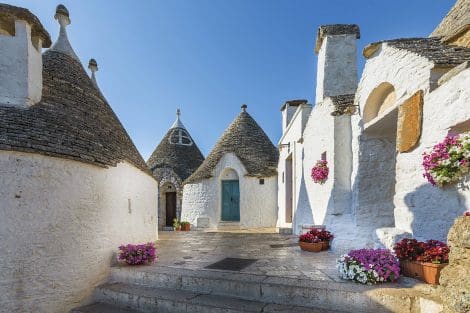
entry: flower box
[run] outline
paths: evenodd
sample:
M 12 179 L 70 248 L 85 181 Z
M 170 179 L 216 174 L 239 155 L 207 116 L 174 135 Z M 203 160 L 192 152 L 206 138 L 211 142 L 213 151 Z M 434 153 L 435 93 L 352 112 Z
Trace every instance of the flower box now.
M 302 250 L 312 252 L 318 252 L 322 251 L 323 243 L 321 242 L 312 243 L 299 241 L 299 245 Z
M 441 270 L 447 265 L 447 263 L 441 264 L 437 264 L 426 262 L 412 261 L 408 260 L 400 261 L 400 265 L 402 273 L 405 276 L 413 278 L 418 279 L 429 284 L 435 285 L 439 284 L 439 279 Z

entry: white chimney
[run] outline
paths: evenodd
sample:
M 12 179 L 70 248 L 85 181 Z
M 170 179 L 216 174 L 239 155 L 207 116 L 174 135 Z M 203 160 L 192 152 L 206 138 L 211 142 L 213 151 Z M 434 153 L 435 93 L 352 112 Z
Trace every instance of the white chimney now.
M 354 94 L 357 88 L 358 81 L 357 72 L 357 52 L 356 41 L 360 36 L 360 31 L 357 25 L 336 24 L 334 25 L 325 25 L 319 27 L 317 35 L 315 51 L 318 55 L 317 70 L 316 103 L 323 102 L 323 99 L 327 97 L 349 94 Z
M 299 106 L 305 105 L 307 104 L 307 100 L 301 99 L 299 100 L 291 100 L 287 101 L 281 106 L 282 118 L 282 132 L 284 133 L 286 130 Z
M 42 92 L 42 56 L 41 51 L 43 47 L 49 47 L 51 43 L 50 37 L 37 18 L 29 10 L 4 4 L 0 4 L 0 106 L 12 106 L 22 108 L 26 108 L 37 103 L 41 100 Z

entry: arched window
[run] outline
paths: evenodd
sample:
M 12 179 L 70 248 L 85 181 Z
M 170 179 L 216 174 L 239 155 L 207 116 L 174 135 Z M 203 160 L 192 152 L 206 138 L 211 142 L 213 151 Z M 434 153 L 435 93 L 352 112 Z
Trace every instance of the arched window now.
M 186 130 L 179 128 L 175 128 L 170 135 L 169 140 L 170 144 L 176 144 L 190 146 L 194 143 L 193 142 Z
M 384 82 L 377 86 L 370 94 L 367 100 L 364 108 L 363 117 L 364 122 L 367 123 L 383 113 L 387 109 L 391 107 L 396 101 L 396 97 L 395 88 L 389 82 Z

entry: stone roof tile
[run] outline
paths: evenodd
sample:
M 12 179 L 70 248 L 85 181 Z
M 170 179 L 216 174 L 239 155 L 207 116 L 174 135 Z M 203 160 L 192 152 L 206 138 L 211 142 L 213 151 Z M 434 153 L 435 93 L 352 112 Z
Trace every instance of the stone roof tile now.
M 194 183 L 200 180 L 211 178 L 213 171 L 222 157 L 228 153 L 233 153 L 239 158 L 247 171 L 247 176 L 262 177 L 269 177 L 277 175 L 277 166 L 279 153 L 277 149 L 263 130 L 244 109 L 229 126 L 218 141 L 213 149 L 205 160 L 201 165 L 184 183 Z
M 81 64 L 68 55 L 60 52 L 49 50 L 43 54 L 43 92 L 41 102 L 26 109 L 0 106 L 0 149 L 35 153 L 79 161 L 105 167 L 114 166 L 123 161 L 127 161 L 143 171 L 150 174 L 147 166 L 126 131 L 109 105 L 94 85 Z
M 42 47 L 47 48 L 51 46 L 51 41 L 49 33 L 45 29 L 37 17 L 33 14 L 27 9 L 6 4 L 0 3 L 0 23 L 4 22 L 14 23 L 14 20 L 24 20 L 30 24 L 31 28 L 31 33 L 32 37 L 38 37 L 42 39 Z
M 444 39 L 453 37 L 469 26 L 470 26 L 470 0 L 458 0 L 438 26 L 436 28 L 431 35 L 433 37 L 445 37 Z
M 423 57 L 439 66 L 448 67 L 452 67 L 460 64 L 466 61 L 470 60 L 470 48 L 448 45 L 441 42 L 439 38 L 430 37 L 432 38 L 408 38 L 380 41 L 381 42 L 372 43 L 365 47 L 363 53 L 366 58 L 368 58 L 378 49 L 379 45 L 384 43 L 395 48 L 405 50 Z

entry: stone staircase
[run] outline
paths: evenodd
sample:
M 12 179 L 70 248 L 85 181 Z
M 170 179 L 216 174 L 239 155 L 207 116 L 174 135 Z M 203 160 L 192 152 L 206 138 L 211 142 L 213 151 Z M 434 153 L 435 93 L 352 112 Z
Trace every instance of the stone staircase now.
M 434 287 L 422 284 L 412 279 L 404 279 L 398 284 L 391 284 L 372 286 L 365 286 L 352 283 L 327 280 L 315 280 L 202 269 L 191 269 L 166 266 L 144 266 L 142 267 L 112 267 L 110 282 L 98 287 L 95 292 L 96 303 L 70 311 L 76 313 L 100 313 L 163 312 L 222 312 L 226 313 L 243 312 L 280 312 L 290 313 L 303 312 L 308 313 L 359 312 L 437 313 L 442 310 Z

